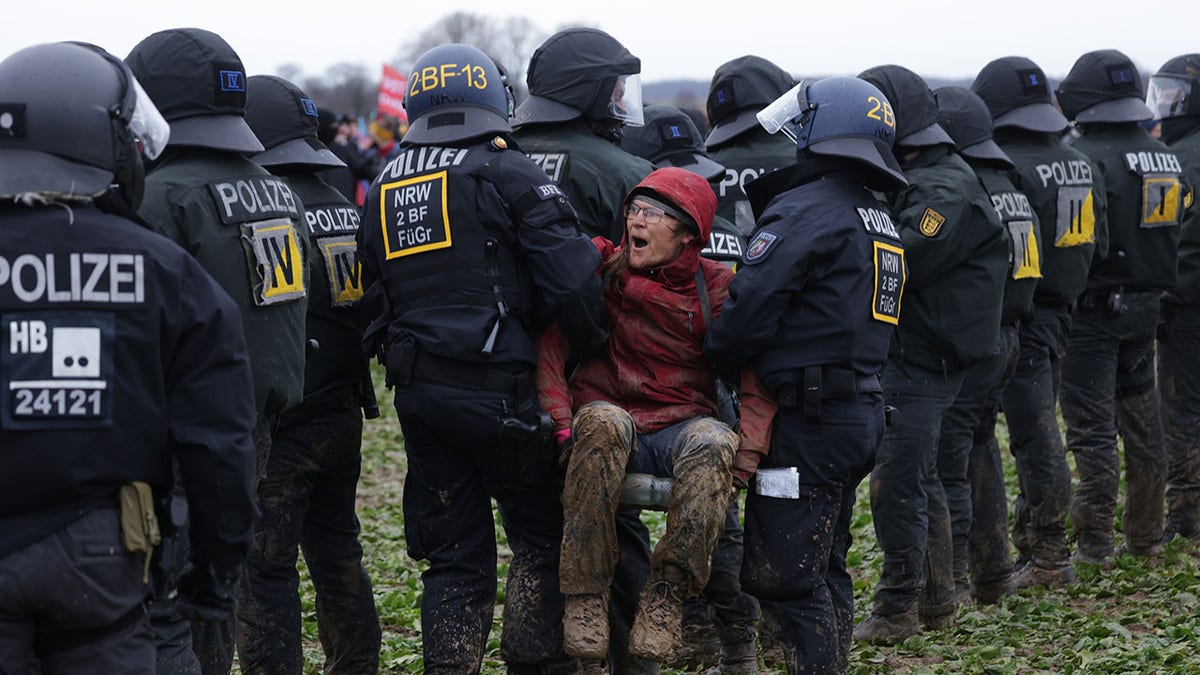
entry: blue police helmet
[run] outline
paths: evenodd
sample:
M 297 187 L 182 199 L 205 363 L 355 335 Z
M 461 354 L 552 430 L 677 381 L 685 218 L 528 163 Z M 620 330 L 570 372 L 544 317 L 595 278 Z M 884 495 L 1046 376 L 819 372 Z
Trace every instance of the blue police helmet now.
M 479 49 L 463 44 L 445 44 L 427 51 L 417 59 L 409 75 L 404 101 L 410 125 L 402 144 L 434 144 L 464 140 L 484 135 L 512 132 L 508 117 L 508 101 L 502 76 L 494 61 Z
M 896 117 L 889 101 L 879 89 L 864 80 L 853 77 L 829 77 L 818 81 L 804 80 L 759 113 L 759 120 L 768 131 L 781 130 L 794 139 L 799 150 L 819 155 L 843 157 L 865 164 L 878 172 L 890 183 L 899 183 L 898 187 L 908 184 L 892 151 L 896 134 Z

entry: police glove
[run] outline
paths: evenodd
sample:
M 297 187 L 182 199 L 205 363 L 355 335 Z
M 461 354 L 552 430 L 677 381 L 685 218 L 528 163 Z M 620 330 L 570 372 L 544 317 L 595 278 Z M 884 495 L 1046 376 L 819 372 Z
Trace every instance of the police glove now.
M 180 579 L 177 599 L 180 614 L 192 621 L 209 622 L 218 622 L 230 618 L 235 610 L 238 576 L 236 572 L 218 571 L 210 565 L 194 565 Z

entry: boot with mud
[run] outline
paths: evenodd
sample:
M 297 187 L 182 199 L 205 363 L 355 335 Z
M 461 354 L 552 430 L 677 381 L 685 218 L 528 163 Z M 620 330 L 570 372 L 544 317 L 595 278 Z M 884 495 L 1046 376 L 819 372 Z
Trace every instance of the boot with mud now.
M 1058 564 L 1050 563 L 1044 563 L 1040 560 L 1033 560 L 1013 576 L 1013 585 L 1016 589 L 1035 588 L 1033 587 L 1050 589 L 1064 587 L 1075 583 L 1077 579 L 1073 567 L 1068 560 Z
M 629 637 L 629 652 L 636 657 L 661 663 L 667 662 L 675 651 L 680 647 L 682 627 L 682 597 L 687 587 L 687 581 L 685 573 L 674 565 L 666 564 L 662 569 L 653 571 L 640 597 L 637 611 Z
M 747 631 L 743 626 L 721 627 L 719 631 L 722 645 L 719 664 L 715 667 L 707 671 L 706 675 L 755 675 L 759 672 L 756 640 L 754 630 Z
M 681 647 L 673 656 L 668 666 L 677 670 L 693 671 L 715 667 L 719 662 L 722 646 L 711 608 L 706 600 L 699 598 L 683 602 L 682 636 Z
M 853 631 L 853 640 L 865 643 L 885 646 L 896 644 L 919 633 L 921 629 L 918 619 L 917 611 L 915 607 L 904 613 L 890 616 L 873 613 L 864 621 L 856 626 Z
M 565 604 L 563 620 L 563 649 L 567 655 L 598 661 L 607 657 L 609 637 L 608 608 L 608 593 L 600 594 L 569 594 L 565 596 Z
M 577 672 L 583 675 L 605 675 L 607 671 L 604 666 L 604 662 L 598 659 L 580 659 L 580 666 Z

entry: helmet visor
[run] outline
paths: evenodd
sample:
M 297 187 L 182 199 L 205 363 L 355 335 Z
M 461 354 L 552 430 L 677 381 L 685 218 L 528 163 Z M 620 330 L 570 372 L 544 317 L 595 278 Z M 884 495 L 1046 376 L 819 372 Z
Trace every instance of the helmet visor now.
M 131 79 L 131 85 L 135 95 L 135 103 L 129 122 L 129 128 L 138 140 L 143 154 L 149 160 L 156 159 L 166 147 L 170 134 L 170 127 L 136 79 Z
M 1192 95 L 1193 82 L 1188 79 L 1169 76 L 1157 75 L 1150 78 L 1146 100 L 1146 104 L 1154 113 L 1155 118 L 1161 119 L 1184 115 L 1189 103 L 1188 98 Z
M 797 142 L 796 127 L 802 114 L 808 110 L 807 91 L 810 82 L 806 79 L 797 84 L 757 113 L 758 122 L 768 133 L 773 134 L 781 131 L 794 142 Z
M 630 126 L 640 127 L 644 125 L 642 90 L 641 90 L 640 74 L 620 75 L 613 89 L 608 107 L 608 111 L 610 116 Z

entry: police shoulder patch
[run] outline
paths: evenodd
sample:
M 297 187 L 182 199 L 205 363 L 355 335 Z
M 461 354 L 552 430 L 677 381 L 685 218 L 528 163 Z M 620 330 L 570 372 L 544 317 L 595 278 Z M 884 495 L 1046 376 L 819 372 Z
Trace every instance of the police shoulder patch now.
M 757 234 L 748 245 L 743 258 L 743 263 L 749 265 L 756 264 L 766 258 L 780 238 L 777 234 L 764 231 Z
M 931 238 L 938 235 L 945 221 L 945 217 L 933 209 L 928 207 L 924 211 L 918 226 L 920 233 L 925 236 Z
M 557 198 L 566 196 L 565 194 L 557 184 L 553 183 L 546 184 L 535 186 L 534 190 L 538 197 L 542 200 Z

